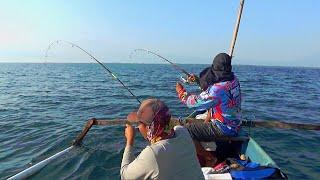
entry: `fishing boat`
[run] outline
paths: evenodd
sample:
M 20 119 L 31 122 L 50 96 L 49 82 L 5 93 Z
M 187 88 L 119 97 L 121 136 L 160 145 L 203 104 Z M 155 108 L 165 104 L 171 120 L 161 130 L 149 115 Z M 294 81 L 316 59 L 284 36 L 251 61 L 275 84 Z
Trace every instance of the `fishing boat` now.
M 250 175 L 252 177 L 246 179 L 260 179 L 264 174 L 260 170 L 274 171 L 272 173 L 276 179 L 287 179 L 287 176 L 281 171 L 279 167 L 254 139 L 248 135 L 244 135 L 237 137 L 221 137 L 214 140 L 217 149 L 213 152 L 217 158 L 216 166 L 221 166 L 220 169 L 213 167 L 202 167 L 203 173 L 206 179 L 233 179 L 233 176 L 238 173 L 242 176 L 246 176 Z M 10 180 L 15 179 L 24 179 L 30 177 L 52 162 L 56 159 L 65 155 L 75 148 L 81 148 L 81 142 L 87 134 L 92 126 L 97 125 L 111 126 L 118 125 L 123 125 L 129 122 L 124 119 L 110 120 L 92 118 L 94 119 L 89 119 L 81 132 L 74 141 L 72 145 L 64 150 L 40 162 L 9 178 Z M 230 164 L 228 164 L 230 159 L 238 160 L 240 162 L 245 162 L 246 164 L 250 164 L 250 167 L 237 167 L 234 169 L 230 168 Z M 200 119 L 189 118 L 182 123 L 180 119 L 172 118 L 172 124 L 183 124 L 188 122 L 199 123 Z M 254 125 L 254 123 L 244 121 L 243 126 Z M 255 169 L 252 169 L 252 164 L 256 165 Z
M 273 175 L 267 176 L 268 179 L 287 179 L 287 177 L 273 160 L 251 136 L 247 135 L 243 135 L 238 137 L 223 137 L 214 139 L 214 141 L 216 148 L 213 152 L 217 158 L 217 162 L 214 167 L 202 167 L 203 173 L 206 179 L 257 179 L 266 178 L 266 172 Z M 56 159 L 70 152 L 72 149 L 81 147 L 81 142 L 89 131 L 92 126 L 97 125 L 123 125 L 130 122 L 123 119 L 113 120 L 97 119 L 93 118 L 93 119 L 88 120 L 82 131 L 73 142 L 71 146 L 39 162 L 19 173 L 9 178 L 10 179 L 25 179 L 36 173 Z M 257 119 L 253 121 L 242 120 L 242 126 L 256 127 L 273 128 L 316 130 L 320 130 L 320 125 L 303 124 L 284 122 L 283 121 L 261 120 Z M 140 104 L 142 102 L 133 93 L 110 69 L 88 52 L 79 46 L 71 42 L 59 40 L 50 44 L 46 52 L 46 56 L 49 49 L 56 44 L 63 43 L 67 44 L 79 49 L 88 55 L 92 59 L 102 66 L 104 70 L 120 83 Z M 232 57 L 241 17 L 244 0 L 240 0 L 240 6 L 236 25 L 234 31 L 233 38 L 231 43 L 229 55 Z M 170 63 L 178 70 L 187 75 L 191 75 L 189 73 L 167 59 L 151 51 L 143 49 L 136 49 L 154 55 Z M 182 123 L 180 119 L 173 118 L 172 122 L 182 124 L 192 121 L 200 121 L 188 116 Z M 231 166 L 234 164 L 238 164 L 235 166 Z

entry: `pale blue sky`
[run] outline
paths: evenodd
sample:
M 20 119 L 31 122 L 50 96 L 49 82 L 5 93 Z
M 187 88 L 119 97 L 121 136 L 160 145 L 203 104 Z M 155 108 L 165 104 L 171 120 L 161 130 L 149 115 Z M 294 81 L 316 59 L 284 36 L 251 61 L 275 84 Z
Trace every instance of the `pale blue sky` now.
M 0 2 L 0 62 L 43 62 L 44 51 L 49 43 L 55 40 L 62 39 L 71 41 L 90 51 L 98 58 L 105 62 L 150 62 L 150 59 L 129 59 L 128 57 L 131 51 L 136 48 L 146 48 L 157 52 L 179 63 L 211 63 L 212 59 L 216 53 L 228 50 L 239 4 L 238 0 L 179 1 L 165 0 L 158 1 L 152 0 L 128 1 L 115 0 L 106 1 L 54 0 L 56 1 L 32 0 L 24 1 L 4 0 Z M 316 0 L 246 0 L 237 43 L 234 54 L 234 64 L 272 65 L 301 66 L 320 66 L 320 1 Z M 75 62 L 81 59 L 85 59 L 80 62 L 91 62 L 80 51 L 67 47 L 57 47 L 51 52 L 52 58 L 47 61 L 64 62 Z

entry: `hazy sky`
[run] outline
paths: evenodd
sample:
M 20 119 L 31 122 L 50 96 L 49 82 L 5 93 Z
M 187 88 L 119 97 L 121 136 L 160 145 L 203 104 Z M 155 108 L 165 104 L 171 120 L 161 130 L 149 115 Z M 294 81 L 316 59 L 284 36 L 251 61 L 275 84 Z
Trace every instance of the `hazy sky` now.
M 219 52 L 228 52 L 239 4 L 238 0 L 178 1 L 166 0 L 157 1 L 153 0 L 127 1 L 116 0 L 104 1 L 57 0 L 53 1 L 35 0 L 22 1 L 8 0 L 1 0 L 0 5 L 0 62 L 44 62 L 43 55 L 46 48 L 50 42 L 60 39 L 72 41 L 90 52 L 99 59 L 105 62 L 152 62 L 147 58 L 128 59 L 130 52 L 136 48 L 148 48 L 179 63 L 211 63 L 213 56 Z M 320 0 L 246 0 L 238 38 L 234 54 L 234 64 L 274 65 L 301 66 L 320 66 Z M 66 46 L 59 46 L 50 51 L 51 58 L 46 61 L 63 62 L 74 62 L 78 61 L 85 62 L 90 62 L 85 55 L 73 48 Z

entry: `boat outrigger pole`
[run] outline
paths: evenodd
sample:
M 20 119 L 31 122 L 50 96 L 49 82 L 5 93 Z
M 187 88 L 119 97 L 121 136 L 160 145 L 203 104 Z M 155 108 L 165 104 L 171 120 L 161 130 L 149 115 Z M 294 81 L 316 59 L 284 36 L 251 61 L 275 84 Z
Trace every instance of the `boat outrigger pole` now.
M 239 8 L 237 20 L 234 28 L 233 36 L 230 46 L 229 55 L 232 59 L 233 55 L 234 49 L 237 37 L 238 32 L 241 19 L 242 12 L 244 4 L 244 0 L 240 0 L 240 6 Z
M 320 124 L 310 124 L 296 123 L 277 120 L 266 120 L 256 119 L 253 121 L 245 119 L 242 119 L 242 123 L 241 126 L 250 127 L 270 128 L 289 129 L 309 130 L 320 131 Z M 135 124 L 137 125 L 138 123 L 134 123 L 129 121 L 125 119 L 97 119 L 93 118 L 88 120 L 82 131 L 73 142 L 73 145 L 81 145 L 81 143 L 84 138 L 89 131 L 92 126 L 97 125 L 103 125 L 101 126 L 110 125 L 121 125 L 130 124 L 134 125 Z M 203 123 L 204 119 L 200 119 L 190 118 L 189 117 L 184 120 L 182 120 L 178 118 L 171 118 L 171 120 L 172 124 L 177 125 L 184 125 L 187 123 Z
M 8 180 L 16 180 L 25 179 L 31 176 L 39 171 L 48 164 L 54 160 L 66 154 L 71 151 L 74 147 L 75 146 L 71 146 L 55 154 L 54 155 L 47 158 L 32 166 L 13 176 L 7 179 Z
M 34 165 L 15 175 L 9 178 L 10 180 L 17 179 L 24 179 L 34 174 L 39 171 L 48 164 L 59 157 L 60 157 L 71 151 L 75 147 L 81 144 L 82 141 L 92 126 L 97 125 L 123 125 L 127 123 L 133 124 L 125 119 L 115 119 L 111 120 L 105 119 L 97 119 L 93 118 L 88 120 L 85 126 L 82 131 L 73 142 L 72 146 L 69 147 L 64 150 L 59 152 L 52 156 Z M 254 127 L 271 128 L 290 129 L 311 130 L 320 131 L 320 124 L 305 124 L 288 122 L 276 120 L 260 120 L 250 121 L 243 119 L 241 127 L 242 126 Z M 192 118 L 188 118 L 184 121 L 182 121 L 178 118 L 172 118 L 173 124 L 180 124 L 182 125 L 188 122 L 196 123 L 199 122 L 203 122 L 203 120 L 196 119 Z M 232 139 L 232 137 L 221 137 L 224 139 Z M 219 138 L 216 139 L 219 140 Z

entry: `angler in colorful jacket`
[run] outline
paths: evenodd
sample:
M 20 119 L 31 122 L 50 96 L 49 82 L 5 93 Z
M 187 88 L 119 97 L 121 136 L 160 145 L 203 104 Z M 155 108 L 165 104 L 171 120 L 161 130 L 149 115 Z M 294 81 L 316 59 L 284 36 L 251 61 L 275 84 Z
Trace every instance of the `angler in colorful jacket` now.
M 213 138 L 219 135 L 230 136 L 237 136 L 241 122 L 241 97 L 240 84 L 237 78 L 232 71 L 231 58 L 227 53 L 220 53 L 214 58 L 212 66 L 205 69 L 201 72 L 199 78 L 193 75 L 187 79 L 191 80 L 198 81 L 203 91 L 201 94 L 189 94 L 180 83 L 177 83 L 176 89 L 179 99 L 190 108 L 196 108 L 197 111 L 208 110 L 209 120 L 211 123 L 198 127 L 189 127 L 189 132 L 193 138 L 199 141 L 212 141 Z
M 199 78 L 194 75 L 189 76 L 188 81 L 197 81 L 203 92 L 197 95 L 188 93 L 180 83 L 177 82 L 176 89 L 179 99 L 190 108 L 195 108 L 199 111 L 207 110 L 208 114 L 204 123 L 191 123 L 186 126 L 194 142 L 199 160 L 204 159 L 203 165 L 209 167 L 215 164 L 217 160 L 212 154 L 204 150 L 200 142 L 207 142 L 214 141 L 215 137 L 222 136 L 237 136 L 241 123 L 241 97 L 240 84 L 237 78 L 232 71 L 231 58 L 227 53 L 220 53 L 214 58 L 212 66 L 205 69 L 200 73 Z

